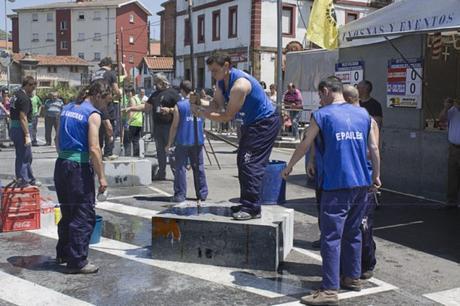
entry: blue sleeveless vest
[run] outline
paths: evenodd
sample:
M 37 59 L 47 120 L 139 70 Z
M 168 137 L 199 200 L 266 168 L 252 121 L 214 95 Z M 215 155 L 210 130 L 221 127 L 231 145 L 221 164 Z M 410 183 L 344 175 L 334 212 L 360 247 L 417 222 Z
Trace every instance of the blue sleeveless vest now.
M 238 69 L 232 68 L 230 71 L 230 75 L 228 88 L 225 88 L 225 84 L 223 80 L 219 81 L 218 85 L 222 92 L 226 102 L 228 103 L 230 97 L 230 93 L 235 81 L 240 78 L 246 78 L 251 84 L 251 91 L 246 97 L 243 105 L 239 112 L 242 116 L 244 125 L 249 125 L 257 121 L 271 116 L 274 114 L 275 110 L 269 98 L 257 80 L 250 75 Z
M 323 166 L 323 190 L 329 190 L 348 189 L 358 187 L 371 186 L 371 177 L 368 169 L 367 150 L 368 137 L 371 123 L 370 118 L 366 110 L 347 103 L 341 104 L 332 104 L 324 107 L 313 113 L 313 116 L 321 131 L 324 143 Z
M 180 119 L 177 132 L 175 141 L 176 145 L 189 146 L 193 146 L 195 143 L 195 138 L 193 122 L 193 116 L 191 111 L 189 99 L 186 98 L 178 102 L 177 105 L 179 111 Z M 203 122 L 202 119 L 198 117 L 197 119 L 198 135 L 198 144 L 203 146 L 204 142 Z
M 80 104 L 72 103 L 65 105 L 60 115 L 59 138 L 59 158 L 71 160 L 84 163 L 89 161 L 88 134 L 88 121 L 91 114 L 96 113 L 101 114 L 89 101 L 86 100 Z

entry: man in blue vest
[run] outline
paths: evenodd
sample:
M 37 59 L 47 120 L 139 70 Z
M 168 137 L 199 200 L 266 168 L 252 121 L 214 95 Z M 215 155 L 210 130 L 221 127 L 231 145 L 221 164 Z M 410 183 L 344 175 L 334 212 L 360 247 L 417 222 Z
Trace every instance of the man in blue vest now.
M 101 112 L 97 109 L 104 109 L 111 98 L 111 89 L 106 82 L 99 80 L 92 83 L 85 94 L 77 102 L 66 105 L 60 115 L 57 143 L 58 155 L 55 165 L 54 179 L 56 191 L 61 209 L 62 218 L 58 225 L 58 234 L 59 238 L 56 248 L 57 253 L 56 262 L 61 263 L 67 263 L 65 273 L 74 274 L 88 274 L 98 272 L 98 267 L 87 261 L 89 242 L 96 221 L 95 208 L 95 193 L 94 172 L 96 173 L 99 183 L 99 193 L 104 192 L 107 187 L 107 182 L 104 174 L 101 149 L 99 145 L 99 130 L 101 123 Z
M 339 79 L 332 76 L 321 81 L 318 87 L 320 98 L 326 106 L 313 113 L 313 119 L 305 137 L 294 153 L 289 163 L 283 172 L 283 177 L 287 179 L 293 167 L 305 154 L 320 133 L 324 142 L 322 195 L 320 207 L 321 229 L 321 253 L 323 261 L 323 274 L 322 287 L 308 296 L 302 297 L 301 302 L 308 305 L 338 305 L 338 288 L 360 291 L 361 287 L 360 281 L 361 271 L 361 235 L 360 226 L 367 206 L 369 186 L 380 187 L 380 160 L 378 143 L 371 131 L 371 118 L 365 109 L 356 107 L 346 102 L 343 96 L 343 85 Z M 371 179 L 367 163 L 367 153 L 368 149 L 371 157 L 373 171 Z
M 217 87 L 211 107 L 206 109 L 198 105 L 200 100 L 198 96 L 191 97 L 192 109 L 195 115 L 219 122 L 228 122 L 235 118 L 238 112 L 242 114 L 243 120 L 237 158 L 238 173 L 240 185 L 240 201 L 241 205 L 232 207 L 233 218 L 237 220 L 247 220 L 261 217 L 260 198 L 262 181 L 272 148 L 280 127 L 280 118 L 260 84 L 254 77 L 240 70 L 232 68 L 230 57 L 223 55 L 213 55 L 208 58 L 206 62 L 212 76 L 217 82 Z
M 197 199 L 197 201 L 202 201 L 206 200 L 208 193 L 208 189 L 206 181 L 203 158 L 204 133 L 203 132 L 203 120 L 197 117 L 197 133 L 198 139 L 196 143 L 194 130 L 193 117 L 191 110 L 189 98 L 192 91 L 192 85 L 190 81 L 183 81 L 180 85 L 181 94 L 184 98 L 174 107 L 172 124 L 169 134 L 169 140 L 165 150 L 168 154 L 170 148 L 175 145 L 175 162 L 174 185 L 174 194 L 172 201 L 177 202 L 181 202 L 185 201 L 187 188 L 186 175 L 186 168 L 189 159 L 190 161 L 194 176 Z

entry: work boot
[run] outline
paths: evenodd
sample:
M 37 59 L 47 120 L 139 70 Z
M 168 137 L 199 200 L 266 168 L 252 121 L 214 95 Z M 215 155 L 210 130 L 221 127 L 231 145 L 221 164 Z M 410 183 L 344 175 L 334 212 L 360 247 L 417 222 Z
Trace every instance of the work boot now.
M 373 273 L 374 274 L 372 270 L 368 270 L 368 271 L 363 272 L 361 275 L 360 279 L 363 280 L 367 280 L 373 277 Z
M 338 305 L 338 294 L 336 290 L 328 290 L 320 289 L 315 291 L 314 291 L 309 295 L 302 297 L 300 301 L 302 304 L 309 305 Z
M 90 263 L 87 263 L 85 266 L 80 269 L 76 268 L 68 268 L 67 266 L 64 272 L 64 273 L 69 274 L 90 274 L 97 273 L 99 269 L 100 268 Z
M 340 281 L 340 285 L 342 289 L 344 289 L 354 291 L 361 291 L 362 287 L 361 283 L 359 279 L 355 279 L 348 277 L 342 277 Z

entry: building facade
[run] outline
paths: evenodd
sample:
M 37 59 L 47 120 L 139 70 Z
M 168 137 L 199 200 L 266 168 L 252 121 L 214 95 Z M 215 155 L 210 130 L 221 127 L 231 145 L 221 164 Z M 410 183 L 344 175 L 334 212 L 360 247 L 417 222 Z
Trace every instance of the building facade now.
M 220 50 L 230 55 L 235 67 L 249 71 L 257 78 L 267 84 L 274 83 L 276 79 L 277 37 L 277 1 L 267 0 L 195 0 L 192 16 L 193 38 L 189 34 L 189 19 L 187 11 L 187 1 L 176 1 L 176 42 L 175 63 L 176 77 L 180 79 L 187 79 L 191 77 L 190 41 L 193 40 L 195 57 L 195 75 L 197 87 L 202 88 L 211 88 L 213 81 L 205 66 L 206 58 L 213 52 Z M 306 39 L 306 30 L 313 1 L 284 0 L 282 14 L 283 43 L 284 50 L 289 50 L 288 46 L 296 46 L 295 50 L 315 47 Z M 366 15 L 390 1 L 352 0 L 334 0 L 338 25 L 347 23 Z
M 20 8 L 13 11 L 17 14 L 12 16 L 13 34 L 13 52 L 28 52 L 35 54 L 79 57 L 91 63 L 93 70 L 102 58 L 109 56 L 115 61 L 118 52 L 119 59 L 123 61 L 129 74 L 136 74 L 136 68 L 149 50 L 148 25 L 148 18 L 151 14 L 140 2 L 125 0 L 79 0 L 72 2 L 64 2 Z
M 140 85 L 145 89 L 147 94 L 150 94 L 153 90 L 153 75 L 160 72 L 166 75 L 166 77 L 171 81 L 174 77 L 173 57 L 149 56 L 145 56 L 142 61 L 140 65 L 138 66 L 141 80 Z

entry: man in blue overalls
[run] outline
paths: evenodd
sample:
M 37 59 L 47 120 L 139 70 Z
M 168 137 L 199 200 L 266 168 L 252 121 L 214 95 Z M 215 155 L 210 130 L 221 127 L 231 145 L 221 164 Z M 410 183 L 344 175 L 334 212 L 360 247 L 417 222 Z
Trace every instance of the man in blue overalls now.
M 101 113 L 97 110 L 103 108 L 112 97 L 109 85 L 101 79 L 91 84 L 85 97 L 76 102 L 66 105 L 61 113 L 57 138 L 58 158 L 55 165 L 54 179 L 58 200 L 61 206 L 62 218 L 58 225 L 58 234 L 59 238 L 56 248 L 57 253 L 56 262 L 61 263 L 68 263 L 65 272 L 71 274 L 88 274 L 97 272 L 99 268 L 87 261 L 89 242 L 96 221 L 95 208 L 95 192 L 94 171 L 98 177 L 99 185 L 99 192 L 104 192 L 107 187 L 107 182 L 103 171 L 102 154 L 99 144 L 99 130 L 101 123 Z
M 194 130 L 193 117 L 191 110 L 189 98 L 192 91 L 192 85 L 190 81 L 183 81 L 180 85 L 181 94 L 184 99 L 178 102 L 174 108 L 172 125 L 169 134 L 169 139 L 165 150 L 168 154 L 170 148 L 175 145 L 175 162 L 174 185 L 174 194 L 172 201 L 177 202 L 181 202 L 185 201 L 187 192 L 186 171 L 188 160 L 190 160 L 194 177 L 197 199 L 198 202 L 206 200 L 208 194 L 208 190 L 204 168 L 203 155 L 204 136 L 203 129 L 203 120 L 197 117 L 197 133 L 198 139 L 196 143 Z
M 322 287 L 308 296 L 302 297 L 301 302 L 308 305 L 338 305 L 338 289 L 361 290 L 361 285 L 359 279 L 361 275 L 361 235 L 360 226 L 366 207 L 368 199 L 368 189 L 372 183 L 376 187 L 380 187 L 380 165 L 378 144 L 373 133 L 370 133 L 371 121 L 368 112 L 345 102 L 342 92 L 343 88 L 341 81 L 335 77 L 328 77 L 319 83 L 319 96 L 326 106 L 314 112 L 310 127 L 305 138 L 297 148 L 283 173 L 284 178 L 288 177 L 293 167 L 305 154 L 320 132 L 324 142 L 323 167 L 323 190 L 321 200 L 321 253 L 323 261 L 322 267 L 323 273 Z M 373 167 L 372 182 L 367 166 L 367 149 L 370 153 Z
M 254 218 L 260 218 L 261 211 L 260 204 L 260 197 L 262 181 L 272 148 L 280 127 L 280 118 L 268 97 L 259 83 L 254 77 L 240 70 L 232 68 L 230 57 L 223 55 L 213 55 L 208 58 L 206 62 L 213 78 L 217 80 L 217 86 L 212 107 L 205 109 L 199 105 L 199 96 L 191 96 L 192 110 L 196 116 L 201 116 L 217 122 L 230 122 L 238 112 L 243 113 L 243 123 L 237 157 L 238 173 L 240 185 L 240 205 L 232 208 L 234 220 L 246 220 Z M 225 102 L 228 102 L 225 111 L 221 111 L 224 107 Z

